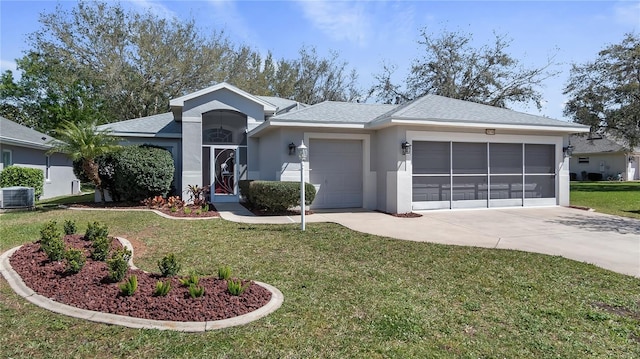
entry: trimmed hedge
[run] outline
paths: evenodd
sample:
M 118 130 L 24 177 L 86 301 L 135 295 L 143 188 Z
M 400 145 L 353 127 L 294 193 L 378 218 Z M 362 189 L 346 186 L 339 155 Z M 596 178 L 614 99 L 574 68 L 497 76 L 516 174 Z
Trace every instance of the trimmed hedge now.
M 41 169 L 22 167 L 13 165 L 5 168 L 0 172 L 0 187 L 4 188 L 6 187 L 21 186 L 34 188 L 35 199 L 37 200 L 43 195 L 44 177 L 44 173 Z
M 271 213 L 280 213 L 285 211 L 292 207 L 299 205 L 300 195 L 300 182 L 270 181 L 249 181 L 245 180 L 239 182 L 239 187 L 242 194 L 251 207 Z M 315 198 L 316 192 L 315 187 L 309 183 L 305 183 L 305 204 L 310 205 Z
M 139 201 L 149 197 L 164 196 L 169 192 L 173 180 L 174 170 L 174 163 L 170 152 L 162 148 L 144 145 L 142 146 L 127 146 L 113 156 L 113 188 L 119 197 L 124 200 L 133 201 Z

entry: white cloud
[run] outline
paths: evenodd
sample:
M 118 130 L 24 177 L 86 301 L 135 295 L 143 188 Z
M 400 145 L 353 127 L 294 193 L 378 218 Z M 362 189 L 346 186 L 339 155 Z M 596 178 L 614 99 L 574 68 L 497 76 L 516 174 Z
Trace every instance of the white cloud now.
M 9 60 L 0 60 L 0 71 L 3 72 L 7 70 L 11 70 L 14 74 L 14 78 L 16 74 L 15 73 L 17 69 L 17 65 L 15 61 Z
M 365 11 L 367 3 L 359 2 L 325 1 L 313 1 L 300 1 L 297 3 L 301 6 L 305 18 L 310 21 L 313 26 L 319 29 L 333 39 L 339 41 L 345 40 L 357 44 L 364 47 L 370 39 L 370 35 L 373 29 L 371 18 Z
M 614 18 L 617 23 L 624 25 L 628 25 L 635 26 L 637 30 L 640 25 L 640 2 L 634 1 L 623 1 L 617 3 L 614 7 Z
M 130 0 L 131 3 L 137 7 L 142 10 L 149 10 L 153 14 L 161 18 L 170 19 L 178 18 L 178 15 L 163 4 L 156 2 L 152 0 Z
M 243 42 L 254 43 L 257 37 L 255 33 L 251 30 L 251 26 L 247 24 L 242 13 L 238 10 L 236 2 L 232 0 L 209 0 L 208 2 L 216 9 L 211 14 L 212 19 L 215 24 L 222 24 L 227 32 Z

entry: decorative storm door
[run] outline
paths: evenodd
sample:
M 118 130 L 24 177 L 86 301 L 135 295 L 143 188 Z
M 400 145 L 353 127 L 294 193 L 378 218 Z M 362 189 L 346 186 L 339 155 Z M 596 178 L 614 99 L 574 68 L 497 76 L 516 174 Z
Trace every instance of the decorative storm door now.
M 237 169 L 236 162 L 238 157 L 237 154 L 237 147 L 213 147 L 213 153 L 214 155 L 211 161 L 211 171 L 214 175 L 212 179 L 211 189 L 212 191 L 212 202 L 223 202 L 238 201 L 237 174 Z

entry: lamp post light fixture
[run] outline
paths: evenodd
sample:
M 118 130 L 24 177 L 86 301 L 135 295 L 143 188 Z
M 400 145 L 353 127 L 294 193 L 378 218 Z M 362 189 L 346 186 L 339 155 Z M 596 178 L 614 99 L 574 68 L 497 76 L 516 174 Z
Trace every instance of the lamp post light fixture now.
M 305 189 L 304 166 L 304 162 L 308 160 L 308 149 L 305 145 L 302 139 L 301 145 L 297 147 L 298 151 L 298 156 L 300 160 L 300 197 L 301 219 L 301 229 L 303 232 L 306 228 L 305 217 L 306 208 L 305 203 Z

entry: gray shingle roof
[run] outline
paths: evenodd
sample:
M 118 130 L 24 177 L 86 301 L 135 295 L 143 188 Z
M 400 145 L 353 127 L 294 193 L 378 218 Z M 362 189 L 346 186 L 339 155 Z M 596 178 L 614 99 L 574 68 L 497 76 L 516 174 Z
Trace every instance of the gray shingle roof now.
M 359 123 L 364 124 L 398 106 L 395 105 L 371 104 L 327 101 L 309 107 L 273 117 L 271 121 L 319 122 L 317 123 Z
M 12 121 L 0 116 L 0 143 L 5 143 L 18 146 L 46 149 L 50 149 L 52 146 L 48 143 L 51 141 L 56 141 L 53 137 Z
M 175 121 L 174 121 L 173 113 L 170 112 L 161 114 L 129 120 L 102 125 L 97 128 L 100 130 L 111 130 L 116 135 L 139 134 L 157 135 L 159 137 L 173 137 L 180 136 L 182 132 L 181 124 Z
M 424 120 L 448 122 L 494 124 L 564 127 L 573 127 L 584 130 L 585 126 L 577 124 L 529 114 L 472 102 L 454 99 L 436 95 L 427 95 L 404 104 L 372 121 L 372 125 L 389 119 L 410 120 Z
M 611 139 L 601 136 L 594 136 L 591 138 L 588 136 L 571 135 L 570 140 L 570 144 L 574 147 L 573 152 L 575 154 L 583 154 L 604 153 L 627 152 L 627 149 L 621 144 Z
M 308 107 L 309 105 L 297 102 L 297 101 L 271 96 L 255 96 L 262 100 L 270 103 L 276 107 L 278 112 L 284 109 L 291 107 L 295 108 L 298 104 L 298 108 L 303 107 Z

